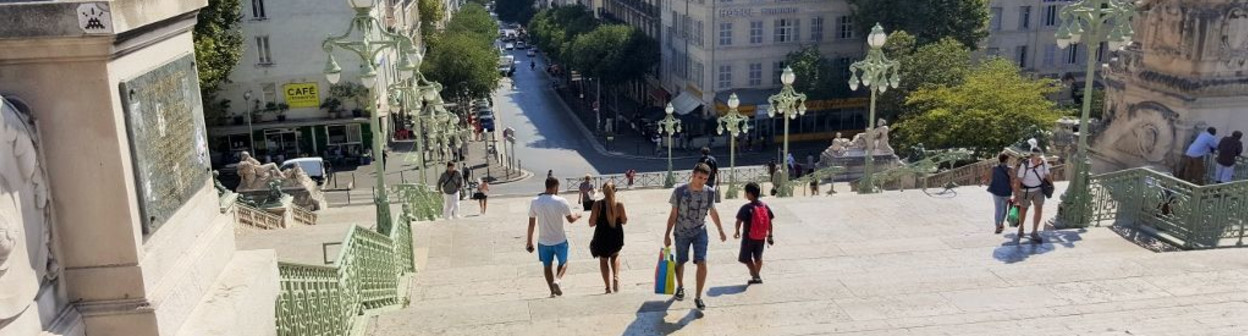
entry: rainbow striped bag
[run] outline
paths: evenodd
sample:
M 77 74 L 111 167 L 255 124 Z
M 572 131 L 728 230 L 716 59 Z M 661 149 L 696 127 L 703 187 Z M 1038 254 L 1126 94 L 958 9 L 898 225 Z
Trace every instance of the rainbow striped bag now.
M 654 289 L 656 294 L 674 294 L 676 289 L 676 278 L 675 271 L 676 263 L 674 255 L 669 247 L 665 247 L 661 249 L 658 262 L 656 267 L 655 280 L 655 285 Z

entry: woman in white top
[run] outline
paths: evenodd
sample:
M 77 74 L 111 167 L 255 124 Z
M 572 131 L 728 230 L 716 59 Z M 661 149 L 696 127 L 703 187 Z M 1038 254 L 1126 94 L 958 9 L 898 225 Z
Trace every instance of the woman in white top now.
M 1033 148 L 1030 153 L 1029 157 L 1021 162 L 1014 177 L 1013 189 L 1015 200 L 1019 207 L 1019 229 L 1018 234 L 1014 239 L 1016 243 L 1024 236 L 1025 228 L 1024 222 L 1029 208 L 1034 205 L 1033 228 L 1030 239 L 1034 243 L 1042 243 L 1042 239 L 1038 232 L 1046 196 L 1043 191 L 1043 183 L 1052 183 L 1049 168 L 1037 149 Z

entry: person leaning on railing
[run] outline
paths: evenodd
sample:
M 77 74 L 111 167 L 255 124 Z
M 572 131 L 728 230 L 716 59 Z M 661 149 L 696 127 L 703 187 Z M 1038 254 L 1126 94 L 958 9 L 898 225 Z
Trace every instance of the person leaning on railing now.
M 1217 149 L 1216 163 L 1217 165 L 1214 177 L 1216 183 L 1225 183 L 1234 181 L 1234 173 L 1236 160 L 1243 152 L 1242 135 L 1244 134 L 1240 131 L 1234 131 L 1231 135 L 1223 138 L 1219 143 Z
M 1205 166 L 1204 157 L 1217 149 L 1218 141 L 1216 137 L 1216 128 L 1210 126 L 1205 132 L 1201 132 L 1193 143 L 1188 147 L 1183 156 L 1180 165 L 1176 170 L 1177 176 L 1181 179 L 1197 185 L 1203 185 L 1205 182 L 1205 177 L 1207 170 Z

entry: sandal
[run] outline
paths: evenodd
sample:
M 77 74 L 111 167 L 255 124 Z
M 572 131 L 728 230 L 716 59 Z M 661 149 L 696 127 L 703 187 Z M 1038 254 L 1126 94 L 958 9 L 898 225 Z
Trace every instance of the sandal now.
M 1000 234 L 1003 232 L 1004 228 L 1004 226 L 999 224 L 996 227 L 995 234 Z

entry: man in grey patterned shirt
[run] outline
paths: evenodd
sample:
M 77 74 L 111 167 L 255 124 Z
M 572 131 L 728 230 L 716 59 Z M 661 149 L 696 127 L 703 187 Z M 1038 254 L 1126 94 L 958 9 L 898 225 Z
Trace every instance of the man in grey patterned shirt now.
M 664 238 L 664 246 L 671 246 L 673 233 L 675 237 L 677 262 L 675 273 L 678 286 L 674 298 L 682 301 L 684 297 L 683 278 L 684 266 L 689 260 L 689 248 L 693 249 L 693 261 L 697 266 L 695 304 L 698 309 L 704 309 L 705 305 L 701 297 L 707 275 L 706 255 L 708 242 L 705 220 L 708 213 L 718 230 L 721 241 L 726 241 L 726 235 L 723 230 L 715 205 L 716 192 L 713 187 L 706 185 L 710 172 L 710 167 L 702 162 L 695 166 L 690 183 L 675 188 L 669 201 L 672 205 Z

